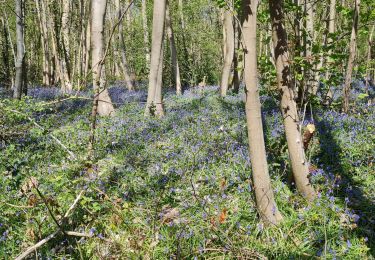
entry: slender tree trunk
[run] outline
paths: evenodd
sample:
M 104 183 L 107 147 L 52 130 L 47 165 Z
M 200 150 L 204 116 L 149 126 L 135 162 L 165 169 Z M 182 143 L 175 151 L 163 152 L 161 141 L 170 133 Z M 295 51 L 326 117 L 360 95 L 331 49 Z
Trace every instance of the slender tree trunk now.
M 87 83 L 87 80 L 89 72 L 90 67 L 91 49 L 91 12 L 89 15 L 89 18 L 87 22 L 86 35 L 85 50 L 85 54 L 84 79 L 84 84 L 86 87 Z M 91 6 L 90 7 L 91 9 Z
M 352 73 L 354 65 L 356 55 L 357 41 L 357 34 L 358 28 L 359 14 L 360 0 L 355 0 L 354 8 L 354 12 L 352 28 L 350 43 L 349 48 L 349 57 L 346 72 L 345 82 L 343 90 L 343 112 L 348 113 L 349 109 L 350 93 L 352 78 Z
M 329 14 L 328 31 L 327 44 L 330 45 L 333 43 L 333 34 L 335 33 L 336 23 L 336 0 L 332 0 L 330 1 Z M 328 70 L 325 75 L 326 82 L 328 82 L 328 91 L 325 98 L 325 102 L 332 100 L 333 96 L 333 94 L 331 88 L 329 84 L 330 75 L 329 70 Z M 332 48 L 329 48 L 328 53 L 328 57 L 327 61 L 328 65 L 326 66 L 330 66 L 330 64 L 334 62 L 333 61 L 331 57 L 332 55 Z
M 123 36 L 124 31 L 123 30 L 123 23 L 121 22 L 119 26 L 118 33 L 118 40 L 119 44 L 118 51 L 120 53 L 121 59 L 122 75 L 123 73 L 124 77 L 127 87 L 129 91 L 133 91 L 134 89 L 134 85 L 129 73 L 129 67 L 126 55 L 125 44 L 125 40 Z M 115 1 L 117 12 L 117 18 L 120 19 L 122 11 L 119 0 Z
M 223 65 L 221 78 L 220 89 L 221 96 L 226 96 L 228 90 L 229 80 L 231 72 L 231 68 L 233 60 L 234 52 L 234 38 L 233 19 L 232 15 L 230 11 L 231 10 L 225 10 L 224 13 L 224 19 L 223 24 L 226 37 L 225 36 L 224 51 L 224 63 Z
M 23 88 L 27 87 L 23 85 L 24 81 L 25 74 L 24 67 L 25 49 L 24 44 L 24 24 L 23 9 L 22 11 L 23 5 L 23 1 L 21 0 L 15 0 L 16 10 L 15 8 L 16 14 L 16 33 L 17 41 L 16 39 L 17 45 L 17 57 L 15 63 L 16 74 L 15 79 L 15 84 L 13 96 L 14 98 L 19 99 L 21 98 Z
M 104 25 L 106 9 L 107 1 L 105 0 L 92 0 L 91 13 L 91 27 L 92 25 L 91 33 L 92 58 L 93 80 L 93 85 L 95 93 L 94 101 L 93 118 L 96 118 L 95 110 L 97 110 L 98 115 L 106 116 L 113 115 L 114 111 L 114 108 L 110 98 L 108 90 L 106 86 L 104 70 Z
M 2 33 L 3 37 L 2 42 L 3 47 L 2 54 L 3 60 L 4 70 L 2 73 L 3 78 L 4 82 L 6 82 L 7 87 L 11 87 L 11 79 L 12 75 L 11 70 L 12 64 L 11 66 L 9 51 L 10 48 L 13 48 L 13 46 L 9 44 L 9 38 L 10 34 L 8 32 L 7 23 L 6 19 L 8 18 L 4 16 L 0 18 L 2 23 Z
M 155 93 L 154 103 L 155 105 L 155 115 L 158 117 L 162 117 L 165 115 L 164 110 L 164 106 L 162 100 L 162 84 L 163 76 L 162 78 L 163 72 L 163 57 L 165 42 L 163 37 L 161 52 L 159 65 L 157 75 L 157 83 Z
M 246 100 L 246 114 L 250 154 L 252 168 L 253 180 L 258 211 L 263 221 L 267 224 L 276 224 L 283 220 L 275 202 L 268 169 L 264 139 L 261 110 L 261 105 L 259 96 L 257 68 L 256 36 L 257 20 L 257 10 L 258 0 L 242 0 L 243 10 L 243 35 L 245 47 L 245 66 Z
M 48 14 L 49 19 L 48 24 L 48 29 L 50 33 L 51 42 L 53 57 L 55 62 L 54 79 L 53 81 L 56 82 L 60 81 L 61 87 L 60 85 L 61 90 L 65 90 L 65 79 L 63 75 L 63 70 L 62 68 L 58 50 L 55 24 L 54 17 L 47 5 L 45 10 L 45 8 L 43 8 Z
M 284 17 L 282 0 L 269 0 L 270 13 L 271 17 L 273 33 L 273 42 L 275 51 L 275 55 L 277 78 L 278 87 L 281 93 L 281 108 L 285 130 L 291 164 L 294 178 L 298 189 L 307 199 L 312 200 L 315 198 L 315 192 L 308 178 L 309 171 L 302 144 L 299 118 L 297 110 L 297 106 L 294 97 L 294 91 L 290 73 L 289 60 L 289 56 L 286 31 L 284 25 Z
M 181 30 L 179 34 L 181 38 L 180 42 L 182 45 L 182 53 L 184 62 L 181 63 L 181 67 L 183 71 L 191 71 L 190 67 L 190 61 L 189 57 L 192 57 L 189 55 L 189 51 L 186 44 L 187 43 L 186 38 L 186 33 L 187 27 L 185 23 L 184 13 L 183 0 L 178 0 L 178 5 L 179 21 L 181 28 Z M 185 82 L 183 77 L 181 83 L 183 87 L 186 83 L 186 79 Z
M 149 68 L 150 64 L 150 59 L 149 36 L 147 18 L 147 9 L 146 0 L 142 0 L 141 10 L 142 16 L 143 33 L 144 39 L 144 46 L 147 68 Z
M 237 23 L 237 21 L 234 22 L 235 42 L 235 46 L 233 60 L 233 65 L 234 69 L 233 76 L 233 83 L 232 81 L 233 88 L 233 92 L 235 93 L 239 93 L 240 84 L 241 80 L 240 75 L 240 71 L 241 69 L 239 65 L 239 57 L 241 37 L 241 31 Z
M 49 62 L 48 51 L 48 47 L 46 44 L 48 40 L 48 35 L 47 37 L 46 32 L 44 29 L 44 23 L 40 9 L 40 5 L 39 0 L 35 0 L 35 4 L 37 12 L 37 13 L 41 35 L 42 55 L 43 78 L 43 85 L 48 86 L 49 84 Z
M 306 25 L 306 33 L 307 33 L 305 37 L 305 58 L 306 62 L 309 66 L 305 69 L 304 74 L 304 78 L 305 82 L 304 85 L 305 87 L 302 100 L 303 102 L 306 98 L 307 92 L 311 90 L 313 86 L 313 81 L 314 79 L 312 71 L 313 67 L 313 61 L 314 61 L 313 57 L 312 48 L 314 41 L 315 38 L 314 33 L 314 2 L 311 0 L 305 0 Z
M 82 80 L 85 64 L 85 57 L 86 51 L 85 47 L 86 37 L 86 28 L 87 10 L 86 5 L 84 0 L 80 0 L 80 15 L 82 19 L 80 22 L 80 35 L 79 46 L 78 55 L 76 59 L 76 63 L 74 67 L 74 70 L 72 74 L 72 79 L 77 78 L 77 86 L 80 90 L 81 86 Z
M 177 96 L 182 94 L 182 89 L 181 82 L 179 65 L 178 60 L 177 49 L 175 44 L 175 40 L 173 31 L 169 8 L 169 3 L 167 3 L 166 10 L 166 22 L 165 20 L 167 33 L 169 39 L 172 63 L 172 69 L 173 73 L 172 77 L 176 86 L 176 92 Z
M 71 92 L 73 87 L 71 81 L 71 76 L 70 57 L 70 53 L 69 32 L 69 24 L 70 4 L 71 0 L 63 0 L 62 3 L 62 15 L 61 19 L 62 39 L 62 59 L 61 64 L 62 62 L 62 67 L 65 84 L 63 91 L 68 93 Z
M 367 54 L 366 70 L 365 83 L 365 89 L 367 94 L 368 92 L 369 83 L 372 79 L 371 78 L 370 68 L 371 70 L 371 59 L 373 39 L 373 35 L 375 26 L 373 25 L 370 32 L 368 41 Z
M 145 115 L 154 115 L 162 116 L 164 113 L 161 94 L 162 76 L 163 50 L 164 28 L 165 17 L 166 9 L 166 0 L 154 1 L 153 14 L 152 41 L 151 56 L 151 61 L 149 77 L 149 82 L 147 102 L 146 106 Z

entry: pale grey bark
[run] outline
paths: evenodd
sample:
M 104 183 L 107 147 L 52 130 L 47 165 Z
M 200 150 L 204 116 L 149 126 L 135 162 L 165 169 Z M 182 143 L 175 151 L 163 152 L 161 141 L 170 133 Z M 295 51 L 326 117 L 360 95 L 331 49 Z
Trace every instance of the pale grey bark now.
M 144 46 L 146 61 L 148 69 L 150 65 L 150 49 L 149 44 L 150 46 L 149 40 L 149 36 L 147 18 L 147 8 L 146 1 L 148 0 L 142 0 L 141 10 L 142 18 L 143 33 L 144 39 Z
M 47 4 L 47 6 L 46 7 L 43 0 L 41 1 L 42 5 L 42 10 L 46 10 L 44 11 L 47 12 L 48 21 L 47 26 L 48 24 L 48 30 L 50 37 L 51 43 L 52 55 L 51 59 L 54 59 L 54 67 L 51 63 L 51 70 L 54 71 L 53 78 L 54 76 L 54 82 L 60 81 L 61 86 L 61 90 L 65 90 L 65 82 L 61 65 L 60 57 L 59 56 L 56 37 L 55 32 L 55 25 L 54 16 L 51 12 L 51 11 Z
M 231 68 L 233 60 L 234 52 L 234 34 L 233 21 L 233 17 L 229 9 L 224 11 L 223 24 L 225 32 L 224 35 L 225 35 L 224 50 L 224 63 L 223 65 L 221 78 L 220 89 L 221 96 L 226 96 L 228 90 L 229 80 L 231 73 Z
M 37 12 L 39 23 L 41 35 L 42 54 L 43 72 L 43 85 L 50 86 L 51 84 L 50 79 L 51 81 L 50 70 L 50 60 L 48 41 L 48 34 L 46 21 L 45 14 L 45 10 L 41 9 L 41 5 L 40 0 L 36 0 L 35 0 L 35 4 Z
M 281 93 L 281 108 L 288 147 L 290 161 L 291 163 L 293 175 L 297 188 L 308 200 L 313 200 L 316 195 L 308 177 L 309 173 L 308 165 L 303 148 L 300 127 L 300 121 L 294 96 L 294 88 L 291 79 L 289 60 L 290 61 L 287 40 L 287 36 L 284 24 L 284 17 L 282 0 L 269 0 L 269 3 L 273 33 L 272 37 L 275 51 L 275 58 L 277 77 L 277 81 L 278 87 Z
M 92 59 L 93 85 L 95 92 L 94 103 L 97 102 L 97 111 L 98 115 L 106 116 L 114 114 L 114 108 L 109 95 L 105 80 L 104 69 L 104 25 L 106 9 L 107 1 L 105 0 L 91 0 L 91 37 Z
M 16 75 L 15 78 L 15 84 L 14 88 L 13 97 L 20 100 L 22 93 L 24 87 L 25 89 L 24 80 L 25 75 L 24 66 L 25 53 L 24 38 L 24 22 L 23 11 L 22 9 L 24 4 L 22 0 L 15 0 L 15 4 L 16 8 L 15 7 L 16 21 L 16 40 L 17 54 L 15 64 Z
M 91 14 L 90 12 L 89 18 L 87 22 L 86 33 L 86 39 L 84 51 L 85 55 L 84 68 L 84 72 L 83 76 L 85 83 L 84 85 L 86 85 L 90 67 L 91 49 Z M 91 6 L 90 7 L 91 9 Z
M 4 42 L 5 46 L 3 49 L 4 55 L 4 60 L 5 72 L 8 77 L 9 77 L 9 81 L 11 89 L 14 89 L 14 78 L 15 76 L 12 69 L 12 64 L 11 60 L 9 56 L 9 48 L 11 51 L 14 64 L 17 58 L 14 47 L 11 33 L 8 21 L 8 16 L 4 11 L 3 9 L 2 15 L 3 13 L 3 17 L 1 17 L 1 19 L 3 24 L 3 28 Z M 5 60 L 5 56 L 7 56 L 7 61 Z
M 352 27 L 350 42 L 349 49 L 349 57 L 347 65 L 345 80 L 343 91 L 343 112 L 347 113 L 349 110 L 350 93 L 352 78 L 352 74 L 356 55 L 357 47 L 357 38 L 358 26 L 359 16 L 360 0 L 355 0 L 354 7 L 354 11 Z
M 333 43 L 333 34 L 335 33 L 336 27 L 336 0 L 332 0 L 330 1 L 329 14 L 328 31 L 327 44 L 330 45 Z M 333 94 L 330 86 L 328 86 L 328 91 L 325 98 L 327 102 L 328 101 L 332 100 L 333 96 Z M 328 66 L 333 63 L 333 61 L 331 57 L 332 53 L 331 47 L 328 51 L 328 55 L 327 63 Z M 330 77 L 330 74 L 328 70 L 325 75 L 326 82 L 328 82 Z M 317 88 L 314 90 L 316 94 L 317 90 Z
M 306 91 L 310 91 L 313 87 L 314 83 L 314 74 L 312 73 L 313 65 L 313 57 L 312 48 L 314 41 L 315 37 L 314 26 L 314 5 L 315 3 L 311 0 L 305 0 L 306 25 L 306 34 L 307 32 L 305 39 L 305 58 L 307 62 L 311 66 L 304 71 L 305 81 L 305 90 L 303 94 L 305 96 L 307 94 Z M 305 98 L 303 96 L 302 100 Z
M 369 82 L 374 79 L 371 79 L 371 72 L 370 74 L 371 66 L 371 56 L 373 41 L 373 36 L 375 25 L 373 25 L 369 34 L 368 44 L 367 49 L 367 55 L 366 68 L 365 85 L 366 93 L 368 93 Z
M 269 176 L 264 137 L 261 110 L 261 105 L 259 95 L 257 65 L 256 37 L 257 21 L 257 9 L 258 1 L 243 0 L 243 6 L 244 18 L 242 26 L 243 28 L 243 38 L 245 46 L 245 69 L 244 73 L 246 88 L 246 114 L 248 134 L 250 154 L 254 187 L 257 206 L 260 216 L 266 224 L 276 224 L 283 220 L 275 202 L 270 176 Z
M 166 28 L 169 41 L 170 45 L 171 56 L 172 64 L 172 69 L 173 73 L 172 77 L 174 80 L 175 85 L 176 89 L 176 93 L 177 95 L 181 95 L 182 93 L 182 89 L 178 59 L 177 50 L 175 42 L 174 34 L 172 24 L 169 8 L 169 3 L 167 3 L 166 10 Z
M 153 14 L 152 39 L 151 58 L 148 93 L 147 102 L 145 112 L 146 115 L 154 114 L 158 116 L 163 116 L 164 114 L 161 92 L 162 82 L 162 75 L 163 51 L 164 30 L 164 26 L 166 9 L 166 0 L 154 1 Z
M 70 4 L 71 0 L 63 0 L 62 3 L 62 15 L 61 19 L 62 39 L 62 54 L 61 65 L 63 73 L 64 81 L 65 82 L 63 92 L 67 92 L 68 93 L 72 91 L 71 73 L 70 62 L 70 53 L 69 32 L 69 24 Z
M 125 82 L 129 91 L 135 90 L 134 89 L 134 85 L 129 72 L 129 67 L 127 59 L 126 52 L 125 48 L 126 48 L 125 44 L 125 40 L 123 34 L 124 33 L 123 29 L 123 25 L 122 21 L 119 25 L 118 34 L 118 48 L 117 52 L 120 54 L 121 62 L 120 62 L 122 70 L 121 70 L 125 80 Z M 116 0 L 115 3 L 117 15 L 117 19 L 121 18 L 122 9 L 119 0 Z

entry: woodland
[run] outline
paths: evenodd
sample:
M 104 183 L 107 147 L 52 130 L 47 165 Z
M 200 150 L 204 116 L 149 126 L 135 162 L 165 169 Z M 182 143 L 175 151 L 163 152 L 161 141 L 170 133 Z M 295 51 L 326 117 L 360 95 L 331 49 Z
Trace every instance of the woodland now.
M 375 259 L 375 55 L 374 48 L 375 0 L 44 0 L 0 0 L 0 259 Z

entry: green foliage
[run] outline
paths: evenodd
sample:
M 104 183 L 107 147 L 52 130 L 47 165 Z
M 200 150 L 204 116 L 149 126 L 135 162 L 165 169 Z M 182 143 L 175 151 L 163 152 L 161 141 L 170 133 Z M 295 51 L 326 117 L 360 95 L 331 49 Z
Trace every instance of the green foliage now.
M 34 131 L 35 127 L 26 118 L 13 116 L 16 127 L 26 123 L 25 138 L 31 140 L 23 142 L 16 137 L 1 148 L 0 173 L 4 176 L 0 188 L 7 191 L 0 196 L 0 257 L 14 257 L 29 245 L 33 244 L 55 231 L 56 227 L 35 189 L 25 189 L 32 176 L 38 180 L 40 190 L 48 200 L 56 217 L 63 215 L 82 189 L 85 193 L 64 228 L 94 235 L 90 238 L 68 237 L 58 236 L 49 243 L 38 249 L 39 257 L 99 259 L 109 255 L 116 258 L 135 258 L 140 255 L 156 259 L 171 257 L 192 258 L 225 257 L 229 259 L 244 257 L 295 258 L 320 256 L 330 258 L 365 258 L 373 240 L 367 233 L 365 221 L 373 209 L 370 202 L 375 180 L 372 176 L 370 163 L 374 138 L 373 112 L 351 117 L 341 116 L 333 111 L 315 113 L 319 134 L 314 139 L 308 154 L 318 169 L 313 175 L 314 184 L 319 192 L 319 199 L 310 205 L 287 185 L 286 178 L 289 171 L 288 158 L 280 115 L 274 98 L 262 96 L 269 165 L 277 202 L 286 220 L 278 228 L 262 226 L 259 222 L 252 192 L 251 169 L 248 154 L 244 106 L 240 96 L 229 96 L 223 99 L 216 96 L 217 88 L 209 87 L 200 95 L 188 91 L 181 97 L 166 95 L 167 116 L 161 120 L 143 117 L 143 106 L 131 101 L 118 109 L 115 117 L 100 119 L 98 123 L 96 151 L 92 166 L 80 161 L 68 160 L 65 151 L 46 136 Z M 6 109 L 17 109 L 26 113 L 52 133 L 81 158 L 85 156 L 90 124 L 86 118 L 90 110 L 89 106 L 80 107 L 72 112 L 52 114 L 45 104 L 32 100 L 6 101 Z M 359 222 L 352 210 L 357 198 L 344 192 L 350 185 L 363 189 L 363 198 L 359 207 L 366 213 Z M 339 176 L 346 182 L 337 183 Z M 29 206 L 20 209 L 15 206 Z M 14 170 L 9 172 L 9 164 Z

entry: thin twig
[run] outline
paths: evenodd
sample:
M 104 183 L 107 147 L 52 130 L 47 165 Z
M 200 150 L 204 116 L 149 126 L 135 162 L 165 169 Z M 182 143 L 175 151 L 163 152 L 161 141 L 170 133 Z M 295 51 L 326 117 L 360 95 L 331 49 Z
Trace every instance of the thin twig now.
M 45 244 L 56 236 L 61 230 L 59 229 L 54 232 L 34 245 L 29 247 L 25 251 L 15 258 L 15 260 L 21 260 L 25 258 L 30 254 L 37 250 L 37 249 Z M 81 191 L 73 203 L 70 207 L 66 212 L 62 220 L 66 219 L 69 215 L 71 211 L 75 208 L 78 202 L 82 196 L 85 191 L 83 191 L 85 190 Z M 64 233 L 68 234 L 66 235 L 76 236 L 81 233 L 74 232 L 70 231 L 68 231 Z M 89 236 L 84 236 L 87 237 Z
M 66 235 L 65 231 L 64 230 L 54 215 L 50 207 L 49 206 L 47 201 L 44 196 L 41 192 L 37 186 L 37 184 L 31 178 L 31 181 L 35 189 L 40 197 L 43 201 L 51 217 L 59 229 Z
M 77 158 L 77 156 L 72 152 L 56 137 L 50 133 L 47 134 L 58 144 L 69 154 L 72 159 L 76 160 Z M 23 113 L 16 110 L 10 109 L 7 110 L 17 114 L 25 116 L 27 119 L 37 127 L 43 131 L 46 132 L 46 129 L 42 127 L 42 126 L 35 122 L 35 120 Z
M 19 208 L 23 208 L 27 209 L 34 208 L 34 206 L 17 205 L 5 202 L 1 202 L 1 203 L 5 203 L 4 204 L 9 206 L 12 207 Z

